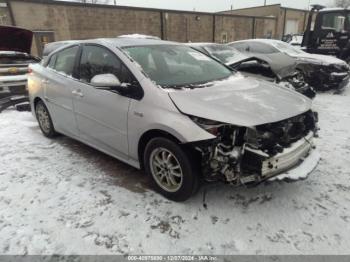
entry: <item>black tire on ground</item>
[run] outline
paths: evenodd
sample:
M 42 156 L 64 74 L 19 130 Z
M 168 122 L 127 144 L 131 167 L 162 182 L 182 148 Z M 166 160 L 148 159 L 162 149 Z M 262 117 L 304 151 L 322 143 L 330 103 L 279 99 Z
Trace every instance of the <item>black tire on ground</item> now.
M 59 134 L 55 131 L 53 123 L 51 117 L 47 108 L 43 101 L 42 102 L 41 100 L 36 103 L 35 110 L 36 117 L 39 124 L 39 126 L 41 130 L 45 137 L 52 138 L 58 135 Z M 42 118 L 46 116 L 46 120 Z
M 179 145 L 171 140 L 163 137 L 154 138 L 149 141 L 145 149 L 143 160 L 146 173 L 150 176 L 158 192 L 167 198 L 174 201 L 181 202 L 186 200 L 192 196 L 193 194 L 197 192 L 199 181 L 198 162 L 196 157 L 190 157 L 188 152 Z M 152 171 L 157 164 L 154 164 L 152 169 L 151 163 L 153 163 L 154 155 L 157 155 L 157 152 L 162 152 L 161 150 L 165 151 L 172 154 L 170 160 L 172 168 L 179 165 L 175 164 L 178 163 L 182 169 L 176 172 L 182 173 L 181 178 L 172 176 L 172 180 L 165 177 L 165 183 L 175 179 L 175 182 L 182 181 L 182 182 L 177 184 L 178 188 L 171 192 L 163 187 L 159 185 L 159 178 L 157 182 L 156 175 Z

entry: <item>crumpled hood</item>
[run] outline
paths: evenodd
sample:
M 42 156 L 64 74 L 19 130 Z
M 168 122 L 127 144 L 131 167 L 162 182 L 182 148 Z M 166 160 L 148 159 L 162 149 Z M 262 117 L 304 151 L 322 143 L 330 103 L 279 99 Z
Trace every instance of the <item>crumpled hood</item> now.
M 290 57 L 290 56 L 283 53 L 263 54 L 259 54 L 255 53 L 251 58 L 254 58 L 263 61 L 269 65 L 271 69 L 276 75 L 280 80 L 291 76 L 295 74 L 296 72 L 296 68 L 297 62 L 296 64 L 295 58 Z
M 337 64 L 346 65 L 346 62 L 342 60 L 332 56 L 326 55 L 315 54 L 303 53 L 305 54 L 293 55 L 294 58 L 301 59 L 301 60 L 306 59 L 311 61 L 309 62 L 314 62 L 319 63 L 323 65 Z
M 296 63 L 290 63 L 281 65 L 280 63 L 269 63 L 265 60 L 252 56 L 245 56 L 247 57 L 242 57 L 238 61 L 238 59 L 227 62 L 226 65 L 234 69 L 244 62 L 254 61 L 255 60 L 267 63 L 270 67 L 271 69 L 276 75 L 280 80 L 293 75 L 296 73 L 295 67 Z
M 228 66 L 234 66 L 243 62 L 256 59 L 255 57 L 246 55 L 242 53 L 239 53 L 239 55 L 236 55 L 229 59 L 225 64 Z
M 202 88 L 179 90 L 169 92 L 169 96 L 177 107 L 182 113 L 208 119 L 240 126 L 254 126 L 283 120 L 298 115 L 307 111 L 311 108 L 311 100 L 304 96 L 292 90 L 275 85 L 265 81 L 258 80 L 240 75 L 236 75 L 224 80 L 211 83 L 210 85 Z
M 33 36 L 33 32 L 25 29 L 15 27 L 7 26 L 0 26 L 0 51 L 15 51 L 22 52 L 30 54 L 31 50 Z

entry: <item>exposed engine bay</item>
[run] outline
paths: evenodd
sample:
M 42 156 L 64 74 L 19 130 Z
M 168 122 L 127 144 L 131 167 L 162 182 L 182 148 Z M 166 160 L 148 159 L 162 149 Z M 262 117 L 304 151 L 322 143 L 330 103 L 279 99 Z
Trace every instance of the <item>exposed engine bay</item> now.
M 253 127 L 239 127 L 223 124 L 206 123 L 197 118 L 195 121 L 211 132 L 216 134 L 216 139 L 193 144 L 201 154 L 202 158 L 202 173 L 206 181 L 224 181 L 234 185 L 251 184 L 255 184 L 270 178 L 299 164 L 309 153 L 314 147 L 312 143 L 312 139 L 317 133 L 317 126 L 318 118 L 317 113 L 310 111 L 302 114 L 279 122 L 271 123 Z

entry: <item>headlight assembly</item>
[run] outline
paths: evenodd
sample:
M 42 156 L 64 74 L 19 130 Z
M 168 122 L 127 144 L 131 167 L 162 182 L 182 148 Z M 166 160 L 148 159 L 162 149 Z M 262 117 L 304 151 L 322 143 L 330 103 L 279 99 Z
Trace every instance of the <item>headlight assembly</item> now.
M 227 125 L 227 124 L 212 120 L 202 118 L 194 116 L 189 116 L 191 119 L 193 121 L 202 128 L 208 132 L 216 136 L 217 136 L 219 132 L 219 128 L 223 126 Z

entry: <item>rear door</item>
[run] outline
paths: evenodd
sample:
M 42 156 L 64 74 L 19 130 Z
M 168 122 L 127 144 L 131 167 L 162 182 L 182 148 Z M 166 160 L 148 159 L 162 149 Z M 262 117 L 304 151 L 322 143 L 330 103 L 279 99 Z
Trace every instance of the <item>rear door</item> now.
M 79 67 L 79 82 L 75 89 L 74 105 L 76 117 L 80 133 L 80 138 L 90 145 L 94 146 L 103 151 L 123 159 L 127 159 L 128 153 L 127 120 L 130 98 L 121 95 L 113 91 L 97 89 L 90 84 L 91 80 L 95 75 L 111 73 L 115 75 L 122 83 L 128 82 L 128 71 L 117 56 L 111 51 L 103 46 L 91 44 L 87 44 L 83 46 Z
M 75 118 L 73 104 L 73 97 L 72 92 L 75 88 L 76 82 L 75 75 L 75 65 L 78 53 L 79 53 L 79 46 L 69 47 L 58 52 L 51 57 L 47 66 L 46 75 L 41 82 L 45 87 L 45 99 L 56 130 L 73 137 L 77 137 L 78 133 L 77 124 Z

